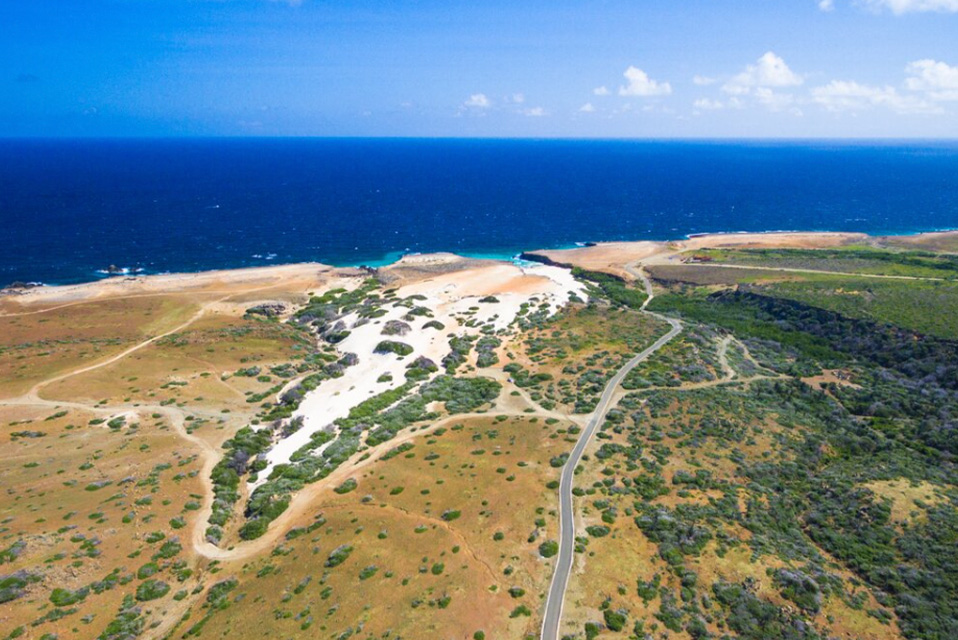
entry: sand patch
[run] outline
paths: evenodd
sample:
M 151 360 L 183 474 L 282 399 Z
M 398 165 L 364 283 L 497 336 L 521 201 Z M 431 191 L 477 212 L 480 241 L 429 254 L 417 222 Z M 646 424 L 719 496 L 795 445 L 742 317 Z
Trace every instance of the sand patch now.
M 381 331 L 387 322 L 402 319 L 410 310 L 403 306 L 388 306 L 386 315 L 371 321 L 363 321 L 354 313 L 341 319 L 351 333 L 338 346 L 339 352 L 356 354 L 359 360 L 343 377 L 325 381 L 303 399 L 293 417 L 303 417 L 303 427 L 275 445 L 267 454 L 268 467 L 260 474 L 257 483 L 251 483 L 251 489 L 265 482 L 274 466 L 288 462 L 293 453 L 308 443 L 312 435 L 323 429 L 334 429 L 334 421 L 347 416 L 351 408 L 375 395 L 403 385 L 408 364 L 420 357 L 428 358 L 438 365 L 450 351 L 449 334 L 479 336 L 481 327 L 491 325 L 497 333 L 508 328 L 524 304 L 548 304 L 553 313 L 568 302 L 570 292 L 584 296 L 583 290 L 566 269 L 539 265 L 526 268 L 504 263 L 485 263 L 476 268 L 437 275 L 399 288 L 396 293 L 399 298 L 419 295 L 416 304 L 429 309 L 431 315 L 419 317 L 409 323 L 412 331 L 402 336 L 384 336 Z M 375 353 L 376 346 L 385 339 L 399 341 L 411 347 L 413 352 L 406 356 Z M 436 320 L 445 327 L 441 330 L 423 326 Z M 487 301 L 491 295 L 496 301 Z
M 634 277 L 625 269 L 623 265 L 640 260 L 644 260 L 654 255 L 668 250 L 668 243 L 649 241 L 637 241 L 635 242 L 619 242 L 599 243 L 593 246 L 562 250 L 539 250 L 532 252 L 560 264 L 566 264 L 580 267 L 584 269 L 611 273 L 630 280 Z

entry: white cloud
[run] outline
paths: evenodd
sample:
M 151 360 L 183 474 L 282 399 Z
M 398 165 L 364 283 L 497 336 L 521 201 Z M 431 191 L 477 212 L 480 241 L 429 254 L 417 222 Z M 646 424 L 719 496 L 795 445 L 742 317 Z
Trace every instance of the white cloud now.
M 908 90 L 927 92 L 929 98 L 936 100 L 958 100 L 958 66 L 951 66 L 945 63 L 929 59 L 924 59 L 910 63 L 906 68 L 906 72 L 909 76 L 904 83 Z
M 629 66 L 623 74 L 628 81 L 628 85 L 620 86 L 618 92 L 620 96 L 642 96 L 644 97 L 671 94 L 672 88 L 668 82 L 660 82 L 653 80 L 642 70 L 633 66 Z
M 529 117 L 541 117 L 549 114 L 541 107 L 535 107 L 533 108 L 528 108 L 523 110 L 522 114 Z
M 755 98 L 764 106 L 773 111 L 780 111 L 789 107 L 794 103 L 795 99 L 793 95 L 788 93 L 780 93 L 766 87 L 757 87 L 754 91 Z
M 888 10 L 897 15 L 915 12 L 958 12 L 958 0 L 859 0 L 859 4 L 862 4 L 875 10 Z
M 481 93 L 473 94 L 463 104 L 464 107 L 471 108 L 485 109 L 491 107 L 491 102 L 485 94 Z
M 818 7 L 821 11 L 825 12 L 829 12 L 834 10 L 834 0 L 820 0 L 818 3 Z
M 523 93 L 514 93 L 511 98 L 512 102 L 516 103 L 517 104 L 521 104 L 525 102 L 525 97 Z
M 734 95 L 748 94 L 756 87 L 767 87 L 765 88 L 796 86 L 803 83 L 803 78 L 788 67 L 784 60 L 773 52 L 769 51 L 759 58 L 755 64 L 746 65 L 745 70 L 730 79 L 721 89 L 727 93 Z
M 597 96 L 607 96 L 611 93 L 606 86 L 601 86 L 593 89 L 593 94 Z
M 861 111 L 876 107 L 884 107 L 901 114 L 918 114 L 941 113 L 941 108 L 919 97 L 899 94 L 895 88 L 890 86 L 880 87 L 860 84 L 856 82 L 835 80 L 826 85 L 813 88 L 811 92 L 812 100 L 832 112 Z
M 595 107 L 590 103 L 586 103 L 580 107 L 578 111 L 585 113 L 591 113 L 596 111 Z
M 694 100 L 693 106 L 697 109 L 704 110 L 718 110 L 723 109 L 725 105 L 720 101 L 705 98 Z
M 718 81 L 714 78 L 708 77 L 700 75 L 695 75 L 692 80 L 695 85 L 700 86 L 705 86 L 713 84 Z

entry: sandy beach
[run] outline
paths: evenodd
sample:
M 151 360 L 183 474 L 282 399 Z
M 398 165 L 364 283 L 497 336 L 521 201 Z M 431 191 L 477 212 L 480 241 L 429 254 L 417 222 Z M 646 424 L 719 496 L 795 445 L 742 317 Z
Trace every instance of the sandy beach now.
M 47 307 L 103 298 L 180 293 L 232 293 L 253 288 L 268 289 L 273 286 L 306 291 L 328 285 L 332 280 L 363 275 L 365 271 L 359 268 L 335 267 L 319 263 L 292 264 L 186 273 L 116 276 L 85 283 L 3 291 L 0 297 L 0 313 L 27 312 Z M 943 231 L 897 236 L 870 236 L 864 233 L 820 232 L 715 233 L 667 241 L 640 241 L 602 242 L 571 249 L 539 249 L 527 251 L 562 265 L 572 265 L 631 278 L 624 266 L 631 263 L 666 264 L 675 261 L 682 252 L 711 248 L 832 248 L 852 244 L 866 244 L 914 249 L 958 246 L 958 231 Z M 498 292 L 504 286 L 499 278 L 508 271 L 486 270 L 509 264 L 500 261 L 465 258 L 452 253 L 408 255 L 377 271 L 392 287 L 419 283 L 421 289 L 432 289 L 439 276 L 446 275 L 471 295 L 487 295 Z M 509 277 L 507 288 L 516 293 L 535 290 L 532 281 Z M 576 281 L 560 270 L 547 272 L 528 272 L 543 275 L 570 288 Z

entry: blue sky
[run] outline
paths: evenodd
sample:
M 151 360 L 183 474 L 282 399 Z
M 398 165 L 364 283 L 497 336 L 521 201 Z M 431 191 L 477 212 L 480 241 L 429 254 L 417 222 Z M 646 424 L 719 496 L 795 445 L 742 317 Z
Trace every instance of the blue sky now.
M 511 0 L 378 0 L 30 0 L 0 4 L 0 136 L 129 136 L 216 135 L 605 137 L 958 137 L 958 0 Z

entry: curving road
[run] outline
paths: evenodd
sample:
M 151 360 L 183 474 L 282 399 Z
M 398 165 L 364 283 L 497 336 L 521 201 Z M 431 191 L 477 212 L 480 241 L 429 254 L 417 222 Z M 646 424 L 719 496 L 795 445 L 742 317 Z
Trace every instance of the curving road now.
M 575 470 L 599 425 L 603 423 L 617 388 L 630 370 L 648 358 L 682 331 L 682 325 L 679 320 L 658 315 L 644 310 L 654 296 L 650 281 L 638 270 L 627 264 L 626 270 L 643 280 L 648 297 L 641 307 L 642 312 L 668 322 L 671 326 L 670 331 L 658 339 L 650 346 L 629 360 L 608 382 L 595 409 L 562 470 L 559 489 L 559 511 L 560 519 L 559 552 L 556 558 L 555 569 L 546 602 L 541 633 L 541 640 L 558 640 L 564 597 L 573 562 L 575 539 L 575 528 L 572 491 Z

